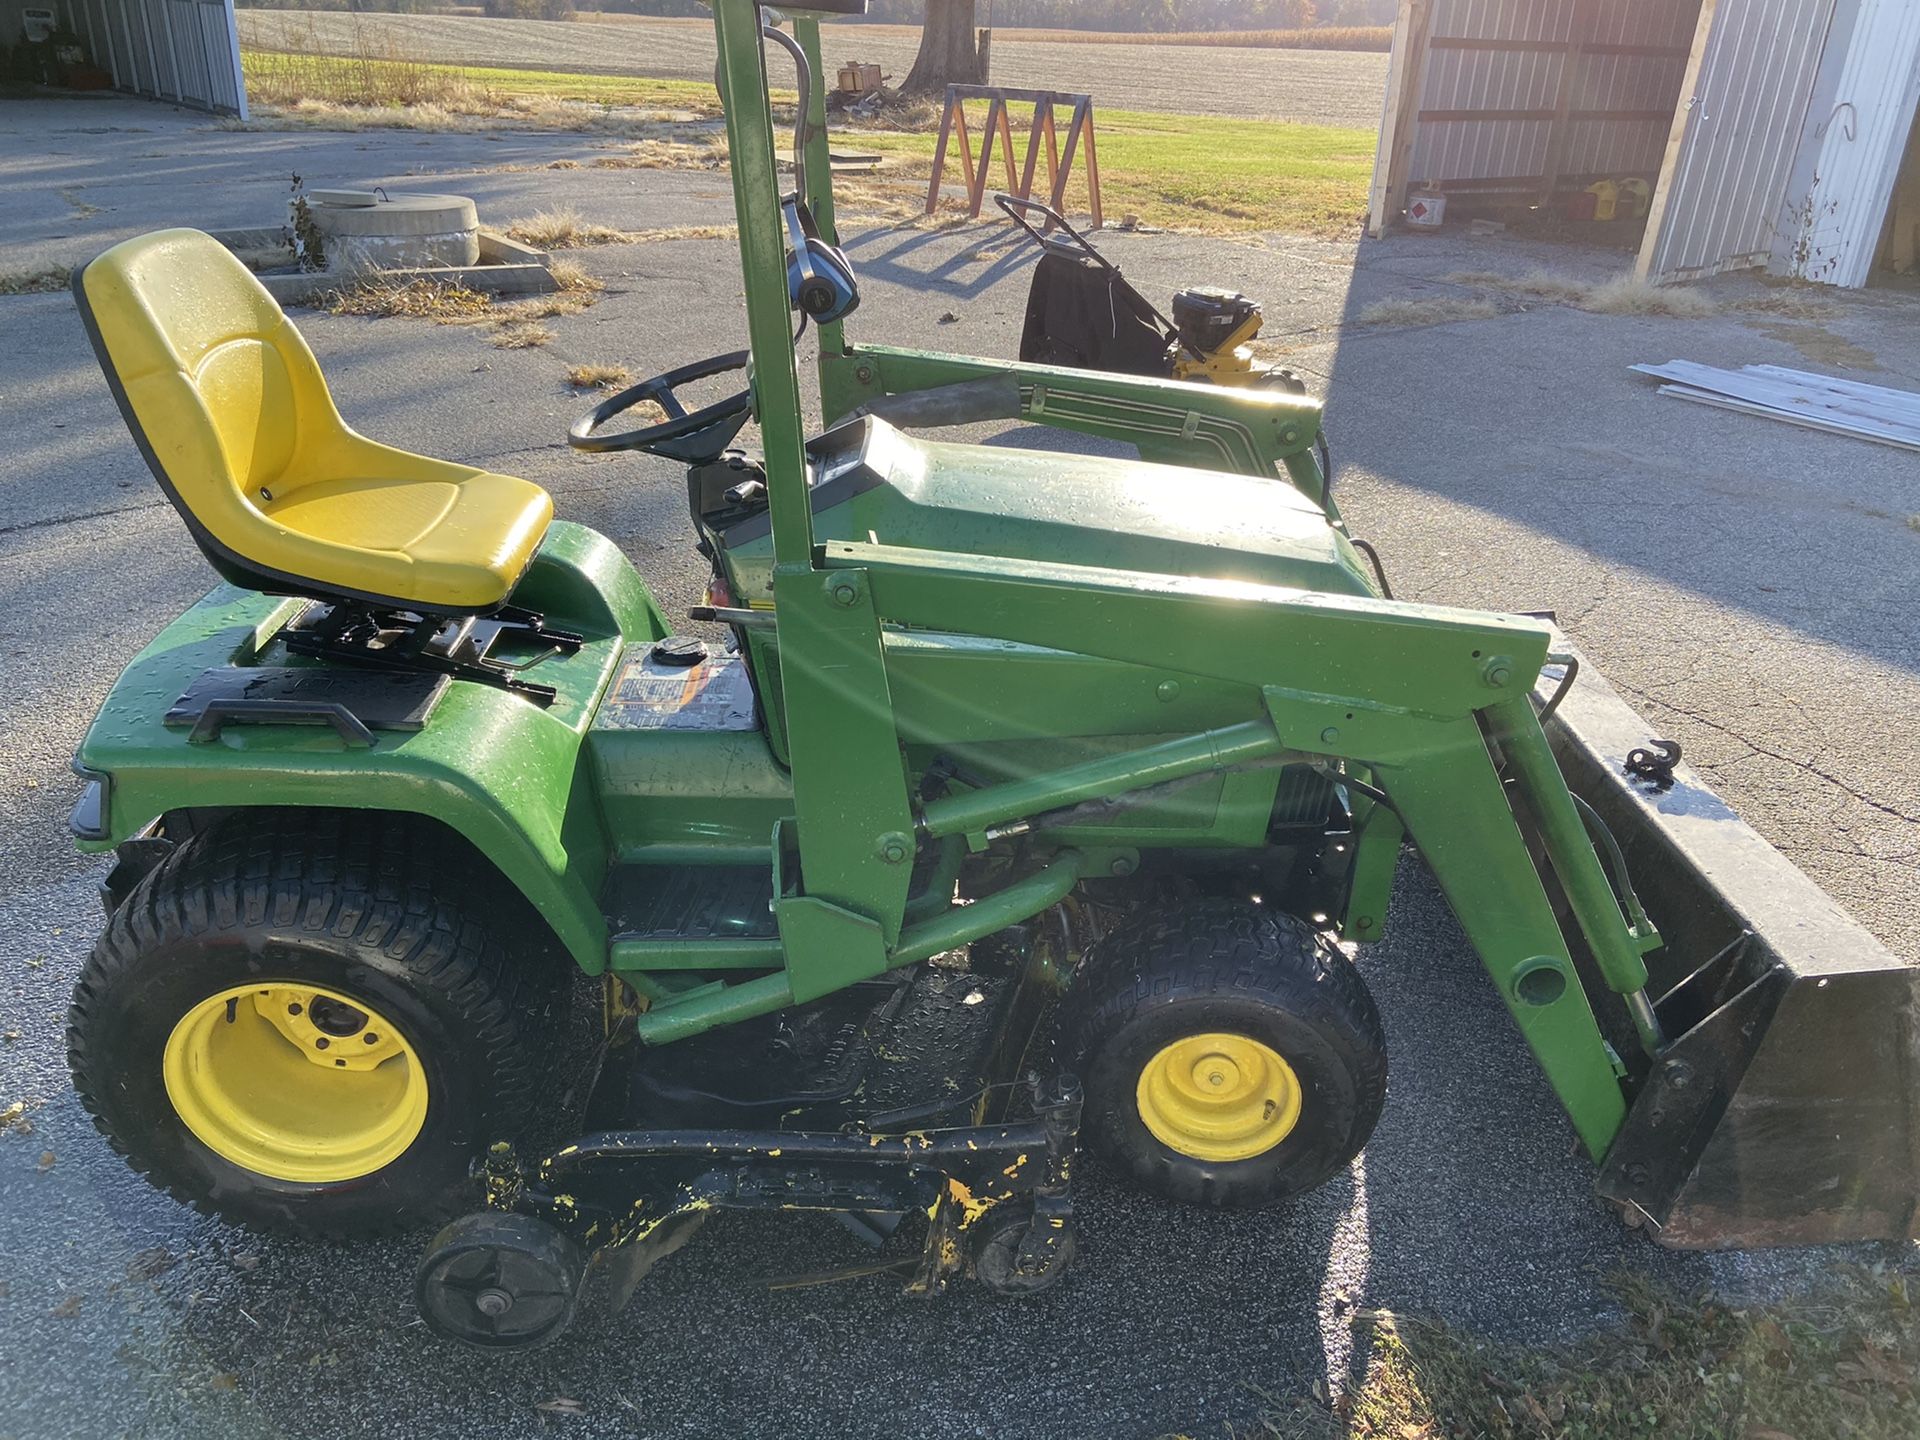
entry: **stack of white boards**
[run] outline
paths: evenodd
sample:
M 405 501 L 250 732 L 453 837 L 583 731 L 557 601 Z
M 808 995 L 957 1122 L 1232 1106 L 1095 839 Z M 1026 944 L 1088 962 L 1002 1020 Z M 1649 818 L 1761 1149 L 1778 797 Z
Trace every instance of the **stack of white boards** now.
M 1920 450 L 1920 394 L 1770 365 L 1751 365 L 1734 372 L 1678 359 L 1665 365 L 1634 365 L 1630 369 L 1664 381 L 1659 394 L 1912 450 Z

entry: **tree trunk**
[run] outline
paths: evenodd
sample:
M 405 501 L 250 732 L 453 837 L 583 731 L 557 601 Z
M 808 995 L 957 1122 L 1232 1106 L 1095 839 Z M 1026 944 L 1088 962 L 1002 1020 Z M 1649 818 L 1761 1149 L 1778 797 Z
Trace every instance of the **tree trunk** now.
M 919 52 L 902 90 L 908 94 L 941 95 L 951 83 L 972 84 L 981 81 L 975 29 L 975 0 L 927 0 Z

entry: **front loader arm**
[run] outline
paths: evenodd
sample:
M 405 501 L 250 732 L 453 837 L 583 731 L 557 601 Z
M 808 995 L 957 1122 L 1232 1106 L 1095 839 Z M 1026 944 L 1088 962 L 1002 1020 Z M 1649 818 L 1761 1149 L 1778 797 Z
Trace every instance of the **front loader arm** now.
M 1616 1057 L 1604 1040 L 1503 782 L 1510 779 L 1535 816 L 1574 817 L 1574 809 L 1527 695 L 1547 655 L 1553 631 L 1544 622 L 1495 614 L 1236 584 L 835 544 L 826 547 L 826 564 L 863 571 L 883 620 L 906 625 L 935 625 L 1257 685 L 1264 697 L 1278 750 L 1369 767 L 1430 866 L 1591 1155 L 1603 1157 L 1626 1112 Z M 1589 841 L 1563 824 L 1540 823 L 1541 838 L 1580 928 L 1614 993 L 1636 998 L 1647 979 L 1638 937 L 1627 925 Z M 1489 750 L 1488 735 L 1500 736 L 1509 774 L 1503 777 Z
M 1574 954 L 1507 794 L 1511 785 L 1535 816 L 1574 809 L 1553 764 L 1527 694 L 1547 656 L 1552 629 L 1533 619 L 1246 584 L 835 542 L 816 551 L 819 569 L 780 574 L 775 588 L 785 671 L 808 679 L 786 695 L 794 752 L 800 881 L 777 897 L 788 971 L 697 998 L 701 1017 L 670 1003 L 646 1018 L 662 1034 L 781 1005 L 920 958 L 925 948 L 903 920 L 906 872 L 917 847 L 950 834 L 984 846 L 995 829 L 1079 800 L 1270 758 L 1365 765 L 1428 860 L 1501 995 L 1592 1155 L 1603 1157 L 1627 1113 L 1618 1059 L 1605 1040 L 1575 966 Z M 1251 687 L 1262 696 L 1267 717 L 918 805 L 908 792 L 879 638 L 885 626 L 918 627 L 1048 647 Z M 1615 992 L 1632 996 L 1645 981 L 1638 948 L 1587 839 L 1544 823 L 1535 827 L 1581 931 Z M 1029 900 L 1049 903 L 1091 857 L 1063 851 L 1069 872 L 1035 875 Z M 1497 768 L 1488 737 L 1501 737 L 1507 773 Z M 1001 924 L 1025 917 L 1009 895 Z

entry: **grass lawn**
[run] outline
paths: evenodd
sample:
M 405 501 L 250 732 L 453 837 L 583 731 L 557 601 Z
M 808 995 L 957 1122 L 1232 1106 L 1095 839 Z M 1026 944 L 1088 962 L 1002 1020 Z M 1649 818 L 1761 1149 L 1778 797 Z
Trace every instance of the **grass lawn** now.
M 1920 1404 L 1915 1391 L 1920 1342 L 1909 1269 L 1882 1266 L 1833 1273 L 1806 1293 L 1774 1304 L 1734 1305 L 1707 1294 L 1682 1297 L 1629 1274 L 1612 1281 L 1626 1318 L 1621 1327 L 1566 1346 L 1529 1347 L 1488 1343 L 1431 1321 L 1367 1310 L 1355 1317 L 1357 1343 L 1369 1360 L 1358 1388 L 1333 1400 L 1278 1394 L 1249 1386 L 1261 1403 L 1252 1421 L 1225 1428 L 1233 1440 L 1910 1440 L 1920 1432 Z M 1207 1440 L 1221 1431 L 1194 1429 L 1163 1436 L 1159 1440 Z
M 241 61 L 251 101 L 278 110 L 300 101 L 392 111 L 395 128 L 406 128 L 405 110 L 433 104 L 462 113 L 508 112 L 514 99 L 580 102 L 591 105 L 650 108 L 718 115 L 720 109 L 713 86 L 699 81 L 480 67 L 458 67 L 394 58 L 370 58 L 244 50 Z
M 1322 234 L 1353 231 L 1364 214 L 1376 140 L 1373 131 L 1326 126 L 1096 109 L 1095 126 L 1105 219 L 1111 224 L 1130 214 L 1155 227 L 1223 233 L 1271 231 Z M 930 175 L 935 135 L 844 130 L 835 139 L 839 148 L 882 152 L 918 178 Z M 1071 208 L 1086 212 L 1084 157 L 1078 157 L 1067 196 Z M 946 172 L 949 183 L 963 183 L 957 146 L 950 146 Z M 1005 171 L 997 155 L 988 176 L 989 188 L 1004 187 Z M 1026 138 L 1015 126 L 1016 167 L 1024 163 Z M 978 145 L 983 105 L 971 126 Z M 1064 147 L 1066 113 L 1056 121 Z M 1044 184 L 1044 159 L 1036 189 Z
M 1920 1406 L 1915 1393 L 1920 1337 L 1906 1271 L 1882 1269 L 1836 1274 L 1813 1294 L 1773 1305 L 1735 1306 L 1705 1295 L 1684 1298 L 1624 1275 L 1614 1281 L 1628 1319 L 1622 1329 L 1570 1347 L 1539 1349 L 1485 1344 L 1434 1324 L 1391 1317 L 1374 1317 L 1374 1360 L 1366 1384 L 1346 1408 L 1343 1440 L 1431 1440 L 1483 1436 L 1511 1440 L 1908 1440 L 1920 1432 Z M 1270 1420 L 1268 1433 L 1285 1433 Z
M 1273 231 L 1314 234 L 1351 233 L 1364 211 L 1376 137 L 1371 130 L 1107 109 L 1095 112 L 1104 212 L 1111 223 L 1131 214 L 1149 226 L 1220 233 Z M 719 113 L 714 89 L 703 82 L 510 69 L 440 66 L 408 61 L 248 51 L 242 60 L 257 107 L 314 127 L 380 125 L 408 128 L 477 127 L 484 120 L 556 128 L 595 128 L 599 120 L 618 132 L 616 110 L 637 109 L 710 117 Z M 880 152 L 893 162 L 888 173 L 923 180 L 931 173 L 934 133 L 835 125 L 836 149 Z M 1086 212 L 1084 158 L 1076 162 L 1069 204 Z M 961 184 L 958 148 L 948 155 L 948 181 Z M 997 157 L 988 182 L 1003 186 L 1006 172 Z M 1024 161 L 1025 135 L 1015 123 L 1017 161 Z M 984 105 L 970 108 L 977 144 Z M 792 93 L 775 90 L 775 101 L 793 102 Z M 1064 145 L 1066 111 L 1057 120 Z

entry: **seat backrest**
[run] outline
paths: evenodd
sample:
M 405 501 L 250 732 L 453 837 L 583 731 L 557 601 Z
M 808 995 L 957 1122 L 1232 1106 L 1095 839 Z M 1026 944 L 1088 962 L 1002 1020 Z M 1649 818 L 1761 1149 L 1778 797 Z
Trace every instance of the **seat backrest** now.
M 246 537 L 266 519 L 259 508 L 299 481 L 309 458 L 346 432 L 312 352 L 265 288 L 228 249 L 203 232 L 181 228 L 143 235 L 114 246 L 73 275 L 73 289 L 96 353 L 131 432 L 160 483 L 217 570 L 234 583 L 271 589 L 286 579 L 247 561 Z

